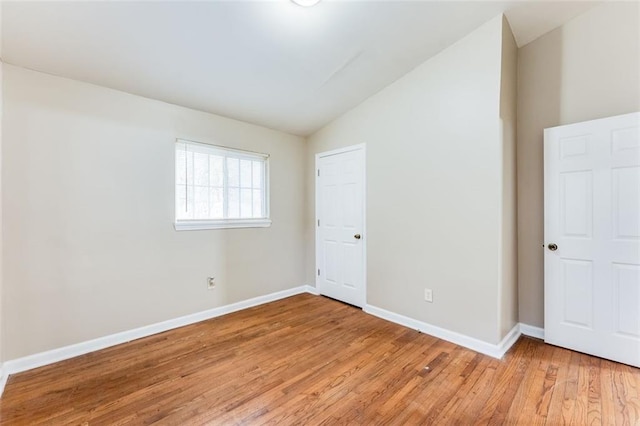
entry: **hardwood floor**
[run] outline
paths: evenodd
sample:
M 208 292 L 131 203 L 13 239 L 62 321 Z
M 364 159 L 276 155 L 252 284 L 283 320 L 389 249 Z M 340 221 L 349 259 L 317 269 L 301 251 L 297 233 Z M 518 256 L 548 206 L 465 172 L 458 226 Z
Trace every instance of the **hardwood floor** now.
M 518 424 L 601 424 L 640 425 L 640 370 L 545 344 L 531 338 L 521 338 L 501 361 L 368 315 L 355 308 L 319 296 L 301 295 L 128 343 L 9 377 L 0 405 L 1 424 L 156 424 L 175 425 L 200 424 Z

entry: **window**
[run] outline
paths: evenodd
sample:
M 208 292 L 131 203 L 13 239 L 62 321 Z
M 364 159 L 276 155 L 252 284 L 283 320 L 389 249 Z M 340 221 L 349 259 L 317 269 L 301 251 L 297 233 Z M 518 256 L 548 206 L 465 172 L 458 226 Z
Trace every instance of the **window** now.
M 175 151 L 176 168 L 175 189 L 176 230 L 182 230 L 251 227 L 270 227 L 268 197 L 268 155 L 255 153 L 181 140 L 177 140 Z

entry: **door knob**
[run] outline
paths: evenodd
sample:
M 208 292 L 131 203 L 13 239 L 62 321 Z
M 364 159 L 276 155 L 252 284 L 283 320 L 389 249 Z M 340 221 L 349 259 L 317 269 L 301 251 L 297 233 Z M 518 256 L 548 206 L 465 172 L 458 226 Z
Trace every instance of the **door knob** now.
M 553 243 L 552 243 L 548 245 L 548 249 L 552 251 L 556 251 L 558 248 L 557 244 Z
M 360 238 L 361 240 L 361 236 L 360 234 L 356 234 L 355 233 L 354 238 L 359 240 Z

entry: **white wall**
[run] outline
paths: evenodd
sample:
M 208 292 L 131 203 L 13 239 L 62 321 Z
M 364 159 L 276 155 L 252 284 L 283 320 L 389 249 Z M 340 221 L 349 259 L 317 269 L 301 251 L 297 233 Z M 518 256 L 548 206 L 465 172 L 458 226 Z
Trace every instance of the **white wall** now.
M 4 218 L 3 224 L 4 266 L 4 359 L 12 359 L 297 286 L 303 284 L 304 245 L 303 232 L 305 145 L 303 139 L 268 129 L 95 86 L 5 65 L 2 164 Z M 174 140 L 179 137 L 271 154 L 271 212 L 273 223 L 271 228 L 175 232 L 174 227 Z M 215 291 L 206 290 L 206 276 L 216 276 L 218 283 Z
M 517 88 L 517 46 L 511 29 L 507 20 L 503 17 L 501 71 L 500 106 L 500 115 L 502 142 L 502 205 L 500 221 L 501 231 L 501 270 L 499 295 L 500 321 L 500 336 L 504 337 L 518 322 L 517 246 L 517 235 L 516 150 Z
M 4 65 L 2 53 L 2 8 L 0 4 L 0 371 L 1 373 L 2 362 L 4 361 L 3 352 L 3 335 L 4 323 L 3 319 L 4 315 L 3 282 L 3 254 L 2 231 L 3 216 L 2 213 L 3 209 L 2 204 L 2 150 L 2 139 L 3 119 L 2 115 L 3 107 L 3 73 Z M 0 395 L 1 395 L 3 387 L 0 385 Z M 0 382 L 1 384 L 2 376 L 0 373 Z
M 519 314 L 521 322 L 539 327 L 543 326 L 544 311 L 543 276 L 543 128 L 616 115 L 640 110 L 640 5 L 636 2 L 611 2 L 594 8 L 520 49 L 518 62 L 518 228 Z
M 362 143 L 367 143 L 367 197 L 368 303 L 416 319 L 492 343 L 497 343 L 501 337 L 499 321 L 499 281 L 501 273 L 502 153 L 500 110 L 502 18 L 497 17 L 328 125 L 310 137 L 307 158 L 307 191 L 314 194 L 313 163 L 314 154 L 339 147 Z M 307 233 L 307 282 L 314 282 L 314 249 L 311 236 Z M 433 288 L 434 304 L 424 302 L 423 295 L 424 287 Z M 315 205 L 308 202 L 307 222 L 312 229 Z

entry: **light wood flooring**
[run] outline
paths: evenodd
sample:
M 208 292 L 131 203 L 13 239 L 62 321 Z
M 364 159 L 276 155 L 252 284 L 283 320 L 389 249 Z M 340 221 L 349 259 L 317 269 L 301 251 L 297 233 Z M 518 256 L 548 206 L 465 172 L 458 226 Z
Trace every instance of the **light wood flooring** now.
M 544 344 L 536 339 L 521 338 L 501 361 L 369 315 L 353 307 L 323 297 L 304 294 L 96 352 L 10 377 L 0 404 L 0 421 L 3 425 L 68 424 L 112 425 L 131 424 L 197 425 L 204 424 L 354 424 L 433 425 L 511 424 L 640 425 L 640 370 L 631 367 Z

